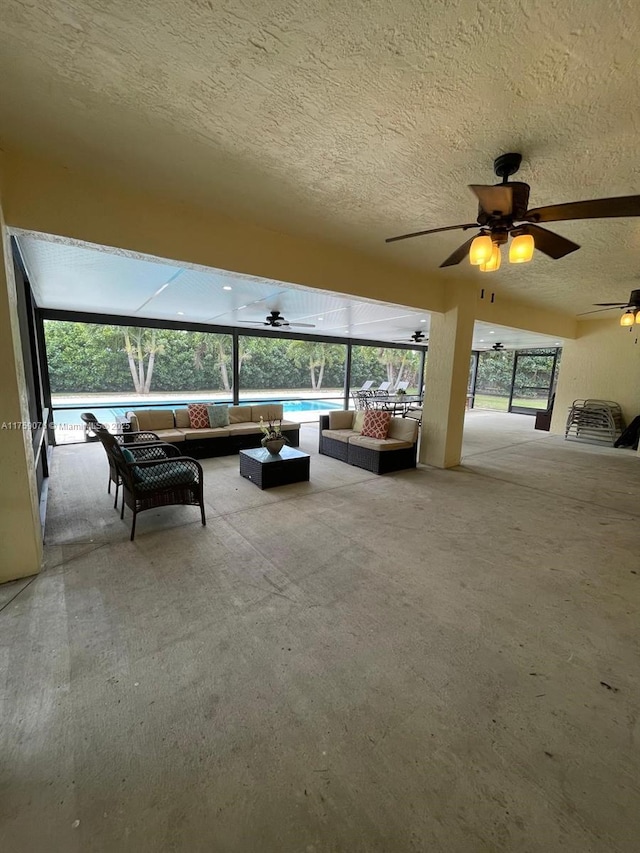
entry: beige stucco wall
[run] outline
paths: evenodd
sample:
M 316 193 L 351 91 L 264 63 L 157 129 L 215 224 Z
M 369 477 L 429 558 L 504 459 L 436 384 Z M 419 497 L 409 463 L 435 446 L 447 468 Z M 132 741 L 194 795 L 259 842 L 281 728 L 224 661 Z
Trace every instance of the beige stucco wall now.
M 2 216 L 2 208 L 0 203 L 0 227 L 2 234 L 0 245 L 0 583 L 34 574 L 40 570 L 42 557 L 42 536 L 30 431 L 8 428 L 9 424 L 27 422 L 29 416 L 16 306 L 15 282 L 7 233 Z
M 475 307 L 475 316 L 477 320 L 502 326 L 550 335 L 558 338 L 569 339 L 575 338 L 577 331 L 577 318 L 538 306 L 533 306 L 527 303 L 499 294 L 496 300 L 492 304 L 489 298 L 476 298 Z
M 446 278 L 437 270 L 427 273 L 333 243 L 274 231 L 196 205 L 182 204 L 162 196 L 160 187 L 156 195 L 124 183 L 87 173 L 73 172 L 53 163 L 14 152 L 7 153 L 5 215 L 10 226 L 173 260 L 197 264 L 399 304 L 439 313 L 451 308 L 451 293 L 462 294 L 476 306 L 478 319 L 565 338 L 575 336 L 575 319 L 560 312 L 538 308 L 501 296 L 491 305 L 478 299 L 479 286 Z
M 428 310 L 442 311 L 445 290 L 442 279 L 390 261 L 386 263 L 341 245 L 273 231 L 196 205 L 182 204 L 162 196 L 161 189 L 155 194 L 87 173 L 75 173 L 51 163 L 9 152 L 5 173 L 5 219 L 10 226 L 177 261 L 206 266 L 390 302 L 396 302 Z
M 564 433 L 568 409 L 574 399 L 593 398 L 610 400 L 620 403 L 627 423 L 640 412 L 640 326 L 634 326 L 631 332 L 619 326 L 619 318 L 616 314 L 616 319 L 580 321 L 578 325 L 578 339 L 566 341 L 563 350 L 552 422 L 552 432 Z

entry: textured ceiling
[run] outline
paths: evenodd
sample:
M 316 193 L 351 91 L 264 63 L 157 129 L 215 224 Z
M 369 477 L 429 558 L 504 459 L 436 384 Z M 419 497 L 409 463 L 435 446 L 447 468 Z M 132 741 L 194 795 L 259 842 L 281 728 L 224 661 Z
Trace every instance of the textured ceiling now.
M 476 207 L 466 183 L 493 183 L 492 159 L 502 151 L 519 150 L 525 155 L 519 178 L 530 183 L 532 205 L 640 192 L 637 144 L 640 121 L 640 5 L 634 0 L 513 0 L 395 0 L 305 3 L 295 0 L 163 0 L 51 0 L 38 4 L 17 0 L 0 0 L 0 138 L 6 147 L 21 146 L 79 168 L 89 168 L 293 233 L 314 233 L 431 271 L 463 239 L 448 233 L 385 246 L 384 237 L 411 230 L 468 221 Z M 625 300 L 640 274 L 640 219 L 560 224 L 556 230 L 582 244 L 582 250 L 556 262 L 538 254 L 532 263 L 516 269 L 506 264 L 491 278 L 495 290 L 572 313 L 589 310 L 591 302 Z M 456 272 L 438 271 L 444 277 L 482 275 L 464 263 Z

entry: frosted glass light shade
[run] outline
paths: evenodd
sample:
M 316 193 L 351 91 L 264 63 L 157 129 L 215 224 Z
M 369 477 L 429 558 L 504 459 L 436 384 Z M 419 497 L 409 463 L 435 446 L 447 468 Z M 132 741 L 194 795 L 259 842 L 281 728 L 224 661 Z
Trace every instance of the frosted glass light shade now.
M 626 327 L 634 325 L 635 320 L 635 316 L 633 311 L 627 311 L 621 316 L 620 321 L 620 326 Z
M 500 268 L 501 260 L 501 254 L 499 245 L 494 244 L 491 256 L 487 262 L 480 265 L 480 270 L 484 272 L 494 271 Z
M 512 241 L 509 250 L 509 262 L 514 264 L 528 262 L 532 259 L 535 246 L 533 236 L 526 234 L 516 236 Z
M 490 236 L 486 235 L 480 235 L 474 239 L 471 245 L 469 253 L 469 260 L 472 265 L 480 265 L 486 263 L 491 257 L 493 248 L 493 244 Z

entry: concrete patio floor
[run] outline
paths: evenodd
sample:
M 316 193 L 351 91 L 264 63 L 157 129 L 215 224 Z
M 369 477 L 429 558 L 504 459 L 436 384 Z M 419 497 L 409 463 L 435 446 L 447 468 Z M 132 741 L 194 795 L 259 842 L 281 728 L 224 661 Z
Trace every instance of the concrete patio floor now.
M 208 524 L 201 527 L 197 508 L 166 508 L 141 514 L 135 543 L 128 542 L 130 514 L 121 522 L 106 491 L 107 463 L 100 445 L 61 446 L 54 453 L 46 535 L 46 568 L 36 579 L 0 586 L 0 649 L 2 684 L 0 849 L 13 853 L 405 853 L 516 853 L 636 853 L 640 836 L 639 610 L 640 590 L 640 458 L 632 452 L 575 443 L 533 429 L 533 418 L 474 411 L 467 416 L 463 465 L 448 472 L 425 467 L 380 477 L 317 454 L 317 427 L 302 426 L 302 448 L 312 453 L 311 481 L 263 492 L 238 476 L 238 457 L 204 460 Z

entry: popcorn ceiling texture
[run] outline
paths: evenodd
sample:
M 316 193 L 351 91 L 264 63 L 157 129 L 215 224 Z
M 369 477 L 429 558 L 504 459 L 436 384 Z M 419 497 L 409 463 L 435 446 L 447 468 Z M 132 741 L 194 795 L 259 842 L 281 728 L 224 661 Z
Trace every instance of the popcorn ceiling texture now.
M 640 192 L 637 144 L 639 126 L 638 45 L 640 10 L 634 0 L 518 2 L 460 0 L 339 2 L 162 0 L 50 0 L 46 3 L 2 0 L 0 34 L 0 139 L 4 148 L 21 147 L 63 162 L 68 167 L 98 171 L 187 202 L 196 202 L 282 230 L 318 235 L 432 271 L 465 236 L 458 232 L 386 246 L 383 238 L 410 230 L 469 221 L 477 209 L 467 183 L 493 183 L 492 159 L 501 152 L 518 149 L 525 157 L 518 178 L 532 184 L 532 205 Z M 533 263 L 517 269 L 506 264 L 492 278 L 492 286 L 513 296 L 570 312 L 588 310 L 591 302 L 626 299 L 638 267 L 640 224 L 636 219 L 560 224 L 556 230 L 584 245 L 580 252 L 556 262 L 538 254 Z M 480 275 L 466 264 L 442 277 Z

